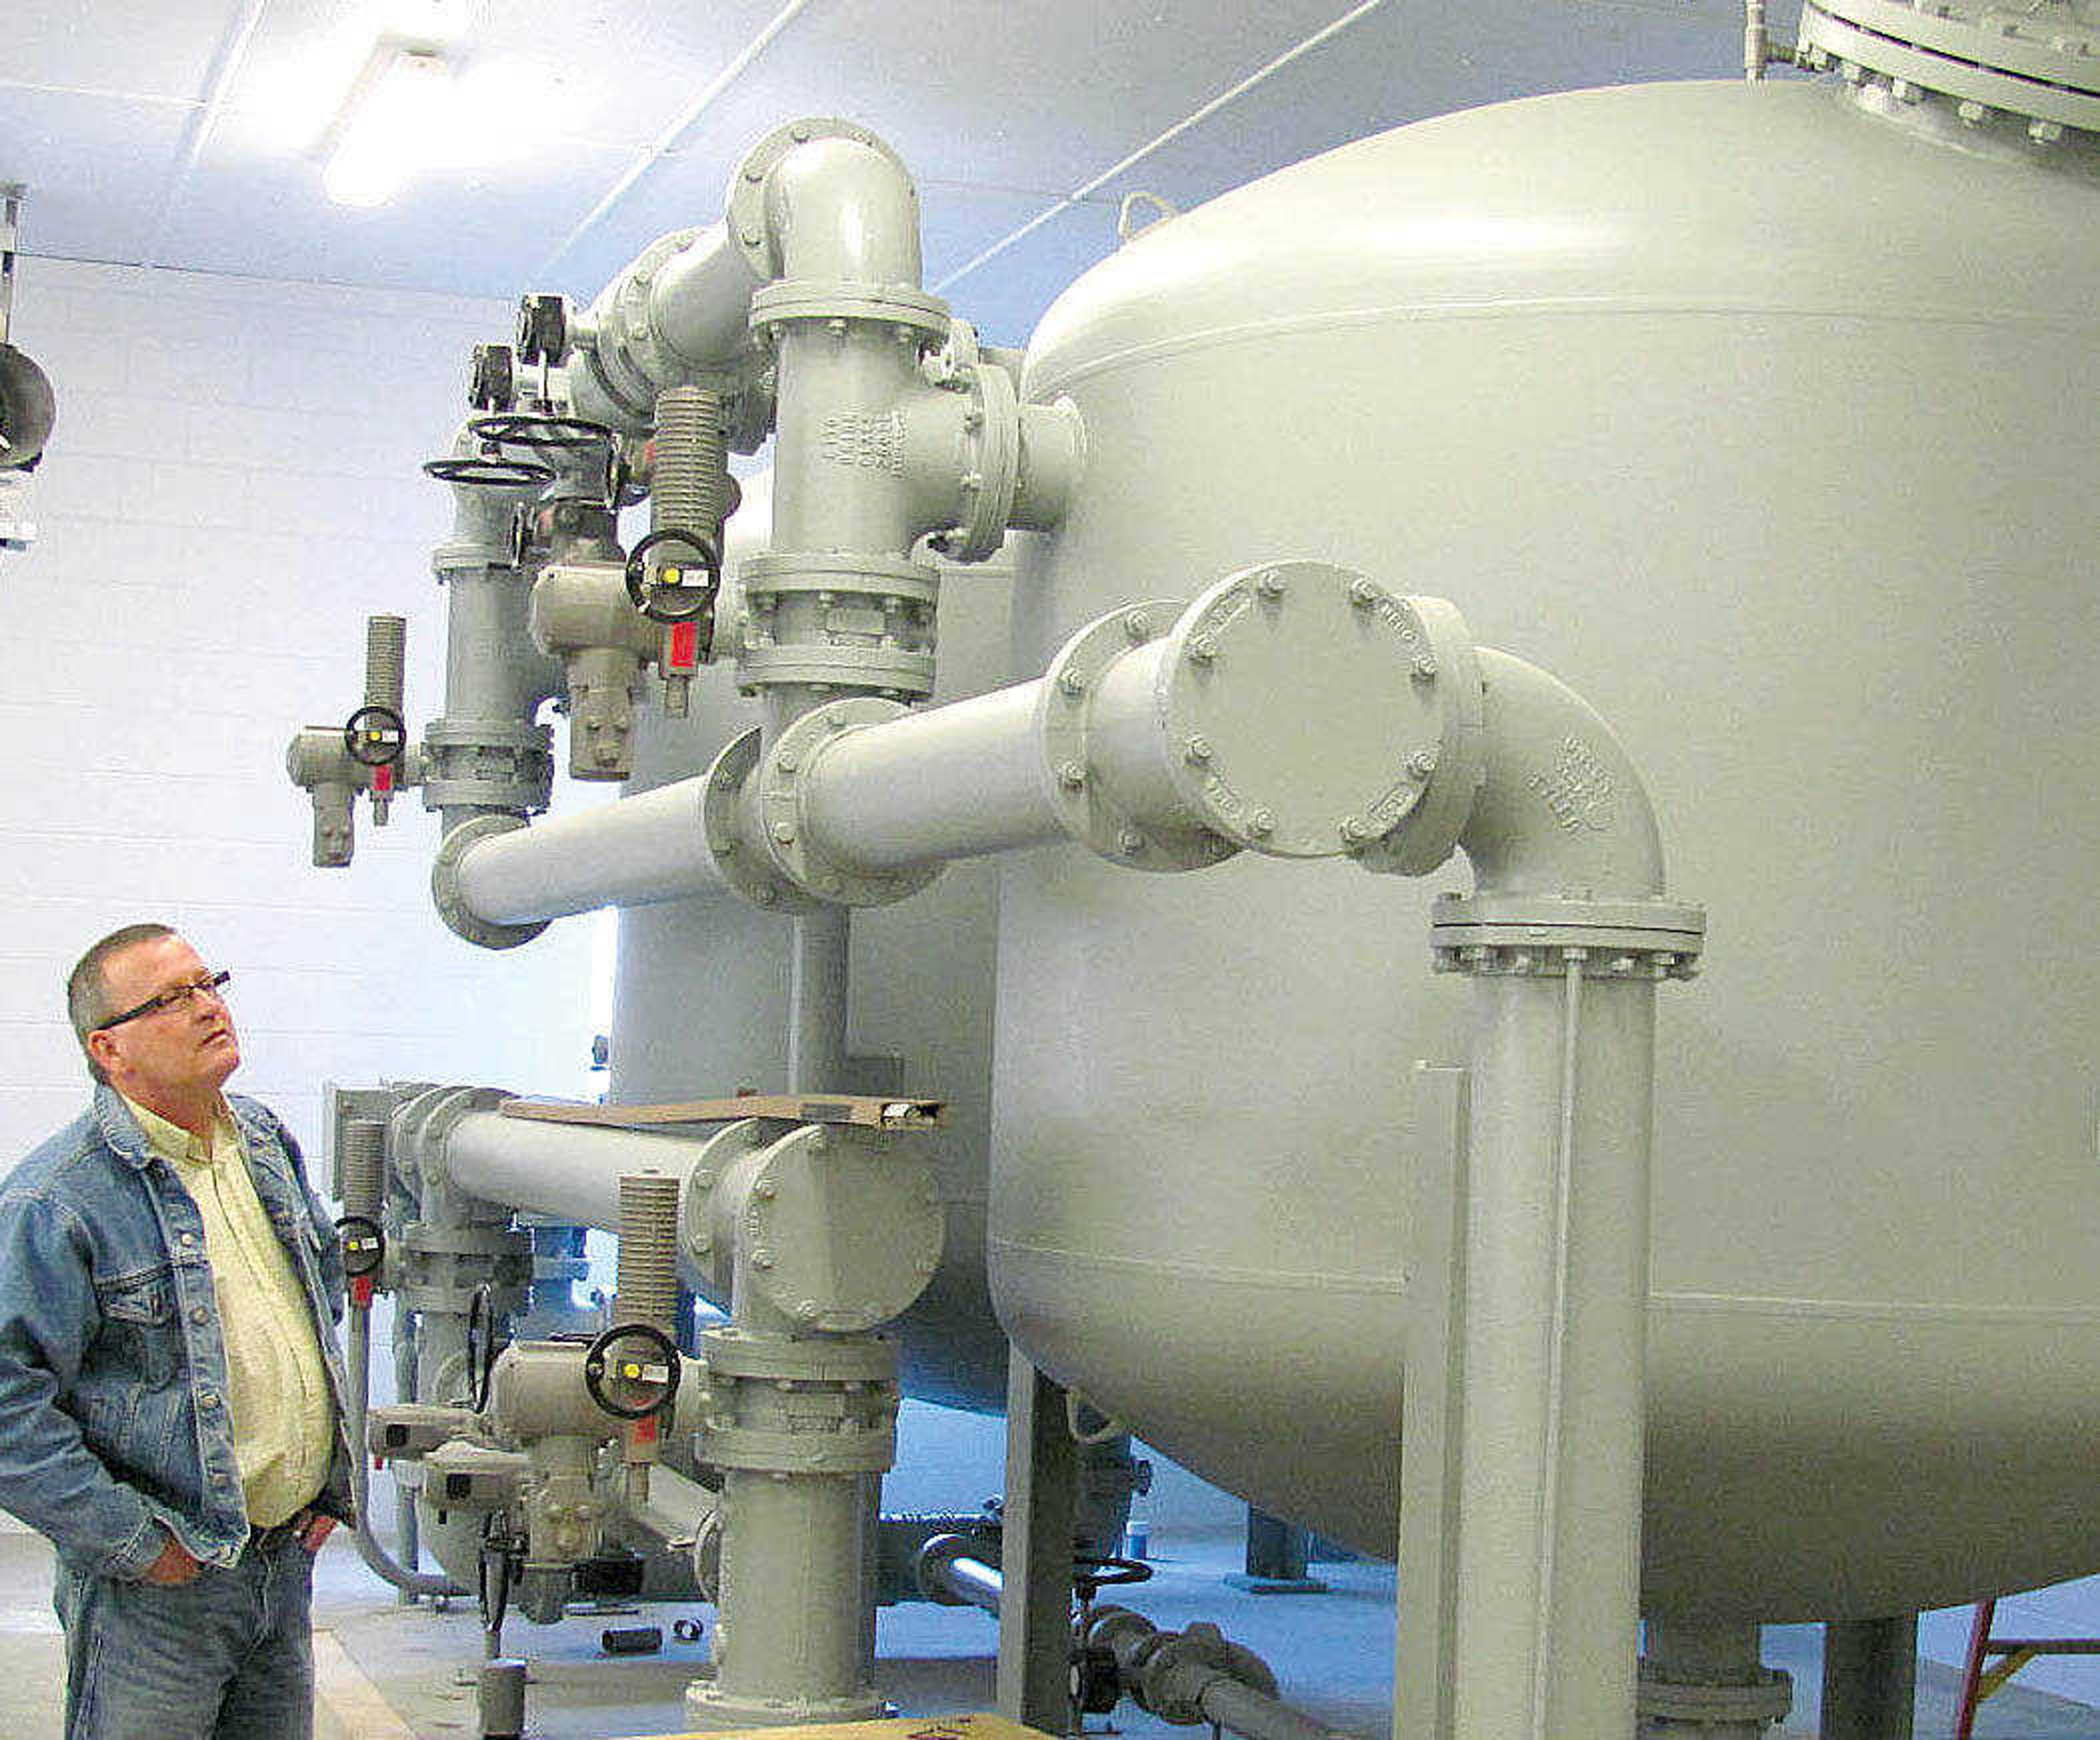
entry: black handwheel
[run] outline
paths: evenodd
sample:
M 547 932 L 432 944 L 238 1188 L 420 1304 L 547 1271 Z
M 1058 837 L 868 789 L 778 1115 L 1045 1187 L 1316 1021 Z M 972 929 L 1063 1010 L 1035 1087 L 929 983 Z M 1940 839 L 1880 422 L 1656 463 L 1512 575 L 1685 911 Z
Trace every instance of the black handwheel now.
M 496 1353 L 492 1292 L 488 1283 L 478 1284 L 470 1295 L 465 1340 L 471 1410 L 478 1414 L 487 1411 L 490 1386 Z
M 1091 1601 L 1093 1592 L 1101 1588 L 1137 1584 L 1150 1580 L 1155 1573 L 1152 1566 L 1145 1562 L 1116 1557 L 1083 1553 L 1074 1555 L 1073 1580 L 1086 1600 Z
M 342 727 L 345 748 L 353 760 L 368 767 L 390 766 L 399 761 L 407 747 L 406 725 L 399 713 L 389 706 L 371 703 L 355 711 Z
M 618 1324 L 598 1335 L 591 1344 L 584 1363 L 585 1385 L 591 1401 L 607 1414 L 621 1420 L 642 1420 L 668 1410 L 677 1394 L 681 1372 L 679 1352 L 672 1337 L 650 1324 Z M 639 1342 L 648 1352 L 622 1350 L 622 1342 Z
M 385 1238 L 383 1230 L 377 1222 L 362 1215 L 344 1215 L 335 1222 L 339 1236 L 345 1275 L 348 1279 L 360 1279 L 377 1272 L 384 1261 Z
M 613 440 L 613 431 L 607 425 L 585 419 L 545 413 L 506 412 L 470 419 L 468 430 L 488 447 L 520 447 L 530 450 L 580 450 Z
M 634 607 L 646 618 L 660 623 L 671 623 L 698 619 L 712 608 L 720 587 L 722 566 L 721 553 L 714 541 L 699 534 L 669 526 L 651 532 L 635 542 L 625 566 L 625 587 Z M 644 559 L 651 549 L 675 542 L 695 552 L 709 577 L 704 588 L 650 584 Z M 667 593 L 693 593 L 695 601 L 682 608 L 669 609 L 663 601 Z
M 426 462 L 422 468 L 426 474 L 439 481 L 479 487 L 510 488 L 536 487 L 553 482 L 556 474 L 553 468 L 534 460 L 461 456 L 442 458 Z

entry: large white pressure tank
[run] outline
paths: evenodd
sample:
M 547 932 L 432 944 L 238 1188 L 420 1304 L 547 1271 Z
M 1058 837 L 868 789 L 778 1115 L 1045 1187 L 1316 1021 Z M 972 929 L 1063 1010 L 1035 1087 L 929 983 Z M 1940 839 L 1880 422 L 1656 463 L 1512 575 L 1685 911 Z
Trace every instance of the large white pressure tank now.
M 1319 557 L 1459 605 L 1478 639 L 1547 666 L 1604 712 L 1651 782 L 1677 895 L 1710 913 L 1704 976 L 1662 992 L 1643 1607 L 1671 1615 L 1776 1619 L 1887 1614 L 2093 1570 L 2100 1465 L 2100 729 L 2099 181 L 2091 148 L 1957 121 L 1952 108 L 1798 82 L 1595 90 L 1469 112 L 1368 140 L 1273 176 L 1143 235 L 1069 290 L 1029 347 L 1026 395 L 1074 401 L 1088 430 L 1085 484 L 1062 531 L 1031 543 L 1016 585 L 1016 670 L 1031 674 L 1079 624 L 1127 598 L 1184 597 L 1256 562 Z M 1407 1285 L 1411 1065 L 1462 1060 L 1461 985 L 1430 973 L 1427 900 L 1468 879 L 1460 860 L 1425 883 L 1242 857 L 1207 872 L 1148 878 L 1071 849 L 1026 853 L 1002 868 L 990 1263 L 1002 1319 L 1037 1362 L 1195 1469 L 1260 1504 L 1374 1551 L 1393 1542 Z

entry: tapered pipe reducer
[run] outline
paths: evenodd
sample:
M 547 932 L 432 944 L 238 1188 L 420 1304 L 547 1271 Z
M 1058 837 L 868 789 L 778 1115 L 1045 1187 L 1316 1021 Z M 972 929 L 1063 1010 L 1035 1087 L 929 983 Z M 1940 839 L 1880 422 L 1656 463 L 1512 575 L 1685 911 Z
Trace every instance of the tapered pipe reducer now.
M 1243 848 L 1285 858 L 1357 856 L 1374 869 L 1439 861 L 1451 851 L 1481 776 L 1480 689 L 1471 638 L 1455 609 L 1439 600 L 1400 597 L 1355 570 L 1326 562 L 1296 560 L 1246 569 L 1216 583 L 1187 606 L 1146 603 L 1110 614 L 1067 643 L 1046 675 L 1037 713 L 1049 796 L 1070 832 L 1105 857 L 1143 870 L 1195 869 Z

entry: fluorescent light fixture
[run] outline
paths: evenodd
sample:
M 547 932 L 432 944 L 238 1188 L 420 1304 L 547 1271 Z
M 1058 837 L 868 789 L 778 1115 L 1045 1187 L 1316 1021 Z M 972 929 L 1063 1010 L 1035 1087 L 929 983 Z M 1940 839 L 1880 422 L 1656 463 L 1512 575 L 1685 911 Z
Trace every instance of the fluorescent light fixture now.
M 416 169 L 427 161 L 448 158 L 458 126 L 450 68 L 440 54 L 426 50 L 383 44 L 366 77 L 360 79 L 338 121 L 333 147 L 324 171 L 324 186 L 329 198 L 340 205 L 369 208 L 387 202 Z
M 381 12 L 382 37 L 391 37 L 418 46 L 436 46 L 457 43 L 465 34 L 477 7 L 477 0 L 390 0 Z

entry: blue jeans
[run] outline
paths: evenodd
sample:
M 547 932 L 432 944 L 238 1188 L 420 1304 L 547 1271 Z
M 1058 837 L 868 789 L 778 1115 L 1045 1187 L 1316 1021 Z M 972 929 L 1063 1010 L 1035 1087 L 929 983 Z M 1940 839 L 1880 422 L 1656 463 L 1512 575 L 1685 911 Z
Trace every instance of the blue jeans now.
M 54 1603 L 65 1632 L 68 1661 L 66 1740 L 311 1740 L 314 1685 L 309 1622 L 312 1557 L 289 1532 L 249 1548 L 231 1569 L 207 1565 L 191 1584 L 172 1588 L 77 1574 L 60 1563 Z

